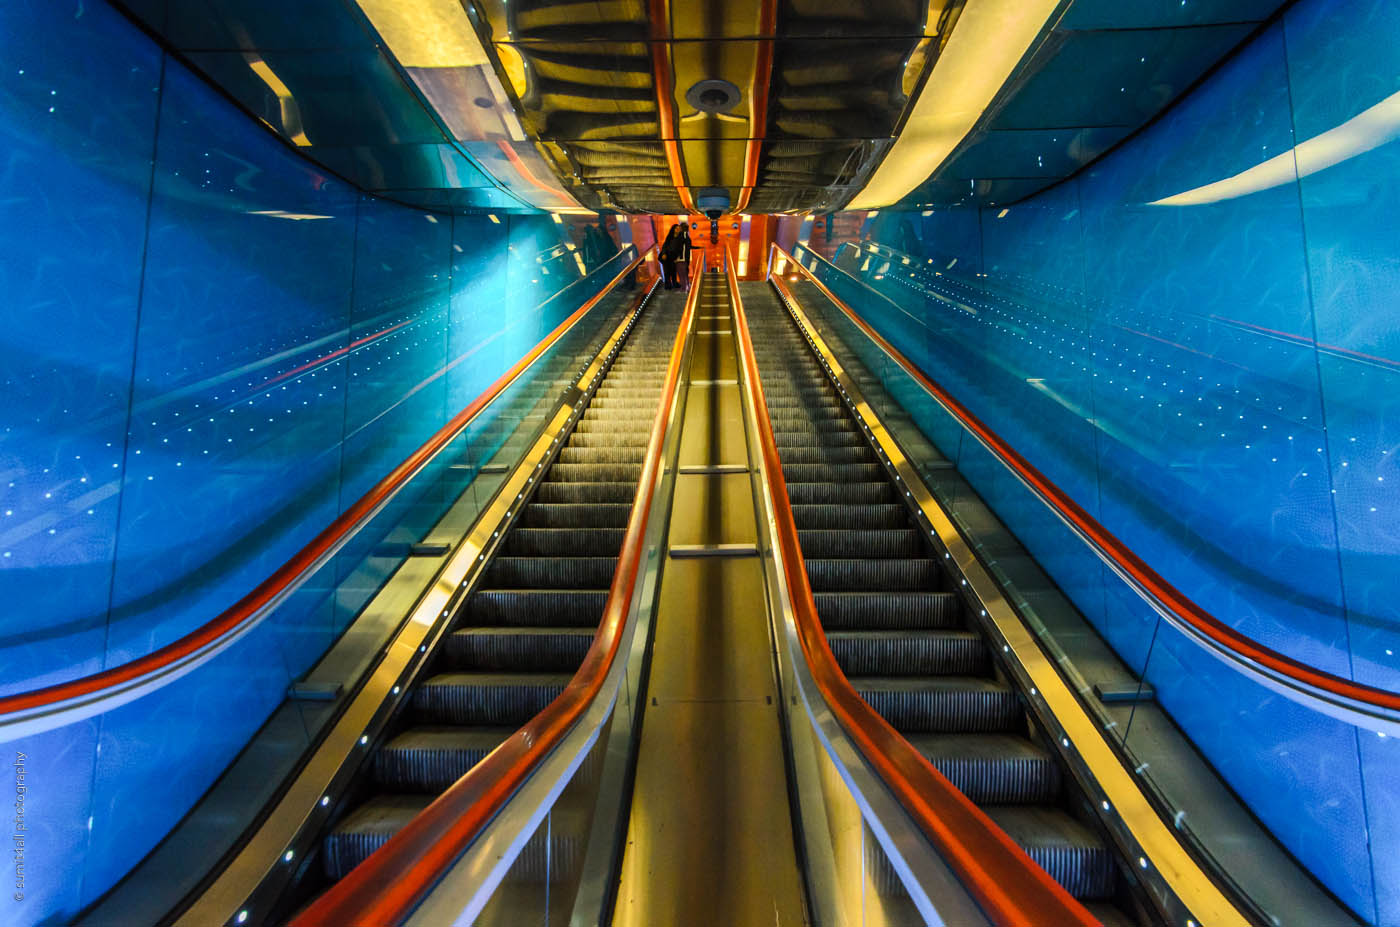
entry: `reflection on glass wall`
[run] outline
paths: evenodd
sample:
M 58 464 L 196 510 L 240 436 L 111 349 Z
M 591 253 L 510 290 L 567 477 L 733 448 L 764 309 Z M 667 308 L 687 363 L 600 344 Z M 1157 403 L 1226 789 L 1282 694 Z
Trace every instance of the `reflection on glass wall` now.
M 1400 10 L 1383 0 L 1311 1 L 1296 5 L 1164 118 L 1080 175 L 1030 200 L 1008 206 L 846 214 L 815 223 L 809 246 L 847 272 L 833 284 L 902 349 L 1164 576 L 1223 621 L 1276 650 L 1337 675 L 1400 690 L 1400 505 L 1394 456 L 1400 452 L 1400 301 Z M 1098 582 L 1061 546 L 1035 551 L 1118 652 L 1154 684 L 1160 701 L 1280 839 L 1338 896 L 1369 920 L 1400 924 L 1395 858 L 1400 783 L 1388 739 L 1310 714 L 1244 681 L 1159 624 L 1152 613 Z M 978 490 L 1008 501 L 999 514 L 1035 549 L 1039 518 L 993 481 Z
M 94 672 L 148 653 L 207 622 L 262 581 L 598 289 L 584 274 L 603 266 L 620 248 L 598 217 L 430 214 L 366 196 L 303 160 L 184 69 L 102 2 L 19 0 L 0 7 L 0 148 L 3 323 L 0 327 L 0 600 L 0 694 L 20 692 Z M 204 669 L 120 711 L 23 742 L 30 787 L 31 881 L 24 900 L 4 898 L 0 921 L 14 925 L 66 919 L 106 890 L 184 814 L 387 576 L 370 543 L 343 550 L 331 576 L 303 591 L 308 607 L 283 611 Z

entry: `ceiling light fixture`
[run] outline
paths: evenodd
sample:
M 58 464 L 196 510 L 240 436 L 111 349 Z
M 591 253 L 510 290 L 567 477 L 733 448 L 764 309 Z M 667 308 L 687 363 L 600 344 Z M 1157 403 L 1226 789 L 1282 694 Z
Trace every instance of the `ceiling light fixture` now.
M 895 204 L 938 170 L 973 128 L 1039 36 L 1050 24 L 1060 0 L 973 0 L 965 6 L 898 138 L 861 192 L 846 206 L 850 209 L 864 209 Z

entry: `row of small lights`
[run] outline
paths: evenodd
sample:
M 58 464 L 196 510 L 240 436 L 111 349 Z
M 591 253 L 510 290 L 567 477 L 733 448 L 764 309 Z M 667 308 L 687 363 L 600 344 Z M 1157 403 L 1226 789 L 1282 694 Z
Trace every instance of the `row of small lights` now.
M 1283 406 L 1276 406 L 1274 410 L 1260 410 L 1276 426 L 1280 424 L 1280 415 L 1283 411 Z M 979 307 L 987 309 L 997 314 L 1006 315 L 1005 311 L 995 304 L 983 301 L 978 303 Z M 1088 362 L 1081 363 L 1061 353 L 1058 356 L 1076 367 L 1082 366 L 1087 373 L 1091 369 Z M 1018 338 L 1043 351 L 1053 351 L 1054 349 L 1037 344 L 1023 334 L 1013 333 Z M 1170 389 L 1171 385 L 1164 379 L 1154 386 L 1164 389 Z M 1224 411 L 1223 405 L 1217 405 L 1215 411 L 1225 413 L 1227 418 L 1232 414 Z M 1244 450 L 1254 450 L 1254 442 L 1250 441 L 1244 445 Z M 1153 363 L 1152 358 L 1145 358 L 1142 352 L 1138 352 L 1137 357 L 1145 360 L 1149 363 Z M 1262 404 L 1266 401 L 1261 397 L 1256 397 L 1253 401 L 1257 406 Z M 1305 479 L 1310 473 L 1306 470 L 1301 470 L 1297 476 Z M 1342 460 L 1340 465 L 1344 468 L 1350 467 L 1352 461 Z M 1108 377 L 1109 385 L 1116 386 L 1118 381 L 1112 377 Z M 1324 447 L 1317 447 L 1314 453 L 1325 455 Z M 1166 407 L 1164 402 L 1155 402 L 1156 408 L 1162 409 Z M 1270 429 L 1270 424 L 1266 423 L 1260 426 L 1261 430 L 1266 431 Z M 1124 392 L 1130 392 L 1134 384 L 1123 386 Z M 1244 415 L 1240 414 L 1235 417 L 1232 422 L 1244 420 Z M 1376 482 L 1385 483 L 1384 476 L 1376 476 Z M 1279 463 L 1279 457 L 1270 457 L 1270 463 Z M 901 285 L 910 286 L 904 280 L 895 277 Z M 1388 448 L 1381 451 L 1382 456 L 1390 456 Z M 1228 432 L 1221 431 L 1218 435 L 1223 438 L 1228 437 Z M 1205 422 L 1202 420 L 1197 422 L 1199 428 L 1205 428 Z M 1178 411 L 1175 415 L 1179 418 L 1184 417 L 1184 411 Z M 1215 388 L 1229 388 L 1220 383 L 1215 383 Z M 1196 401 L 1205 402 L 1205 396 L 1197 396 Z M 1030 327 L 1037 330 L 1041 330 L 1039 325 L 1032 323 Z M 1371 506 L 1369 510 L 1373 513 L 1378 511 L 1377 506 Z M 1144 392 L 1138 398 L 1143 401 L 1148 398 Z M 1357 437 L 1349 437 L 1349 443 L 1356 443 Z M 1197 382 L 1204 382 L 1204 376 L 1197 376 Z M 1178 388 L 1178 394 L 1185 394 L 1185 388 Z M 1172 364 L 1168 363 L 1164 365 L 1169 370 L 1174 368 Z M 1293 441 L 1295 436 L 1287 435 L 1287 441 Z M 1286 426 L 1291 423 L 1282 418 L 1282 424 Z M 1090 352 L 1091 357 L 1098 357 L 1097 352 Z M 1330 494 L 1337 494 L 1337 489 L 1331 489 Z M 1302 421 L 1307 421 L 1309 416 L 1303 415 Z M 1136 368 L 1131 368 L 1130 373 L 1137 373 Z M 1326 431 L 1326 426 L 1321 426 L 1319 431 Z M 1125 362 L 1119 361 L 1118 366 L 1123 367 Z M 1093 372 L 1092 377 L 1098 377 L 1099 373 Z M 1234 394 L 1239 394 L 1240 390 L 1234 389 Z M 1152 379 L 1152 375 L 1147 375 L 1147 379 Z M 1290 449 L 1298 445 L 1289 445 Z M 1062 342 L 1068 340 L 1061 337 Z M 942 272 L 936 272 L 939 277 Z M 986 276 L 984 273 L 977 276 Z
M 622 335 L 609 351 L 606 361 L 584 389 L 585 396 L 576 403 L 560 434 L 567 434 L 581 416 L 584 404 L 610 368 L 655 290 L 653 286 L 631 317 Z M 552 460 L 561 438 L 555 435 L 543 459 L 535 464 L 535 472 L 527 478 L 526 488 L 516 496 L 516 503 L 521 503 L 536 479 L 542 477 L 544 468 Z M 478 571 L 462 581 L 447 608 L 442 611 L 441 616 L 446 619 L 460 602 L 460 598 L 474 577 L 480 574 L 480 566 L 494 548 L 493 544 L 477 558 Z M 508 531 L 512 518 L 523 511 L 524 505 L 507 510 L 504 523 L 492 533 L 492 542 L 498 541 L 503 531 Z M 360 747 L 369 747 L 371 734 L 378 736 L 381 725 L 373 725 L 366 728 L 357 741 Z M 251 913 L 251 908 L 242 908 L 233 919 L 233 923 L 239 925 L 246 923 Z M 421 657 L 415 666 L 406 666 L 400 680 L 412 676 L 427 660 Z M 283 863 L 292 863 L 296 856 L 295 847 L 289 847 L 282 855 Z M 333 797 L 329 794 L 323 794 L 318 803 L 321 808 L 329 807 Z M 397 696 L 403 691 L 401 682 L 392 687 L 391 694 Z M 575 376 L 576 385 L 587 369 L 587 363 Z M 420 655 L 428 653 L 427 643 L 417 648 Z M 380 712 L 381 717 L 388 718 L 393 712 Z M 307 830 L 302 836 L 315 831 Z

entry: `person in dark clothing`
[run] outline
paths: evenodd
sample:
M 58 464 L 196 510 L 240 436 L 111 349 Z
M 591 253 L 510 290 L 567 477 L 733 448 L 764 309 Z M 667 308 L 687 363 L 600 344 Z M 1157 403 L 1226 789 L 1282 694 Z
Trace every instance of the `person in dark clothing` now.
M 679 226 L 682 230 L 681 239 L 681 251 L 677 260 L 678 286 L 682 288 L 688 289 L 690 282 L 690 269 L 691 253 L 693 248 L 690 227 L 683 223 Z
M 683 223 L 678 223 L 670 229 L 660 248 L 659 255 L 663 271 L 664 288 L 669 290 L 680 287 L 678 275 L 677 263 L 684 253 L 688 252 L 688 237 Z

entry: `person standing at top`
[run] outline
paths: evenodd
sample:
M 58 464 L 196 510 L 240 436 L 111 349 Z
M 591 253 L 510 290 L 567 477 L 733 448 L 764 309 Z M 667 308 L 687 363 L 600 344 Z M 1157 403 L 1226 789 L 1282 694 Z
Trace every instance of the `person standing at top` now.
M 669 290 L 680 287 L 677 265 L 683 254 L 687 254 L 689 242 L 683 222 L 672 226 L 665 238 L 659 251 L 659 256 L 663 272 L 664 288 Z
M 680 287 L 688 289 L 690 282 L 690 276 L 689 272 L 693 246 L 689 226 L 685 223 L 680 223 L 681 233 L 681 252 L 677 259 L 678 279 Z

